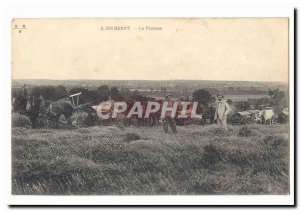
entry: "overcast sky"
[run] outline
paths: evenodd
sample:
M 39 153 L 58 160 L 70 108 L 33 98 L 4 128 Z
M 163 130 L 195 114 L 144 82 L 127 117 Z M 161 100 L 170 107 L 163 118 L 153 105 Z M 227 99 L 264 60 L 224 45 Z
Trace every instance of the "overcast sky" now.
M 12 79 L 102 79 L 130 80 L 134 79 L 149 80 L 166 80 L 173 79 L 259 81 L 288 81 L 288 18 L 274 18 L 190 19 L 157 19 L 16 19 L 12 21 L 12 28 L 26 26 L 20 34 L 18 29 L 12 29 Z M 130 26 L 130 30 L 99 30 L 106 26 Z M 139 30 L 139 26 L 161 27 L 163 30 Z

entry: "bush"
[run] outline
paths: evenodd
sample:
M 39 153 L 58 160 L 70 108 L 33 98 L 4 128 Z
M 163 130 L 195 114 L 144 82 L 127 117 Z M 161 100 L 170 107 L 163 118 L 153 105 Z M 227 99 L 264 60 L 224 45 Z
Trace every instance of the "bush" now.
M 196 101 L 202 103 L 200 104 L 205 104 L 209 103 L 213 101 L 213 97 L 212 96 L 209 92 L 209 91 L 202 89 L 198 89 L 193 92 L 193 99 Z

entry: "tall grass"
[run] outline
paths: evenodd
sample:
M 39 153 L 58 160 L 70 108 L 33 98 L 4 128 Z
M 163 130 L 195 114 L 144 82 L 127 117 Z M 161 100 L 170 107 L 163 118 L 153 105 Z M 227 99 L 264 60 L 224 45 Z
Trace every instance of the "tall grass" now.
M 96 195 L 107 194 L 216 194 L 289 194 L 289 148 L 288 129 L 285 125 L 269 126 L 253 125 L 243 128 L 238 126 L 230 127 L 229 133 L 214 126 L 192 126 L 180 127 L 177 134 L 164 134 L 161 127 L 129 128 L 121 129 L 113 126 L 95 127 L 73 130 L 30 130 L 16 128 L 12 130 L 12 194 L 85 194 L 92 194 Z M 246 135 L 242 134 L 246 131 Z

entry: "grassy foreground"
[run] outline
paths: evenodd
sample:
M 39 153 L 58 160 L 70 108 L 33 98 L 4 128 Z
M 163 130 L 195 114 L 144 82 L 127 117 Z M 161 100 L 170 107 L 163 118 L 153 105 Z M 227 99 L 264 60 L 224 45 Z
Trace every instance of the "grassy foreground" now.
M 83 128 L 75 130 L 33 130 L 18 128 L 12 128 L 12 194 L 95 194 L 99 195 L 108 194 L 261 194 L 289 194 L 289 141 L 287 125 L 275 125 L 271 126 L 251 125 L 247 127 L 237 126 L 231 126 L 229 132 L 223 131 L 213 125 L 211 126 L 194 126 L 178 127 L 178 134 L 164 134 L 161 127 L 127 128 L 123 129 L 114 126 Z

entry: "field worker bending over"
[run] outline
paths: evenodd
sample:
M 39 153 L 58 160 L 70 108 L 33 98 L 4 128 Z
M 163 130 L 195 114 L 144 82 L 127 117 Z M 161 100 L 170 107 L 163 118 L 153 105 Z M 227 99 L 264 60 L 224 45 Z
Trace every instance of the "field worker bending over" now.
M 172 111 L 168 111 L 170 110 L 166 111 L 164 116 L 162 116 L 162 120 L 163 128 L 165 133 L 168 133 L 168 127 L 170 126 L 171 129 L 173 133 L 177 133 L 176 127 L 176 123 L 173 116 L 172 115 Z M 165 101 L 162 103 L 167 103 L 167 107 L 170 108 L 172 108 L 174 103 L 171 98 L 172 98 L 172 95 L 168 95 L 165 97 Z
M 230 108 L 228 104 L 224 99 L 224 97 L 220 92 L 217 96 L 216 107 L 214 118 L 217 122 L 217 125 L 224 128 L 226 131 L 228 130 L 227 125 L 227 116 L 230 111 Z

